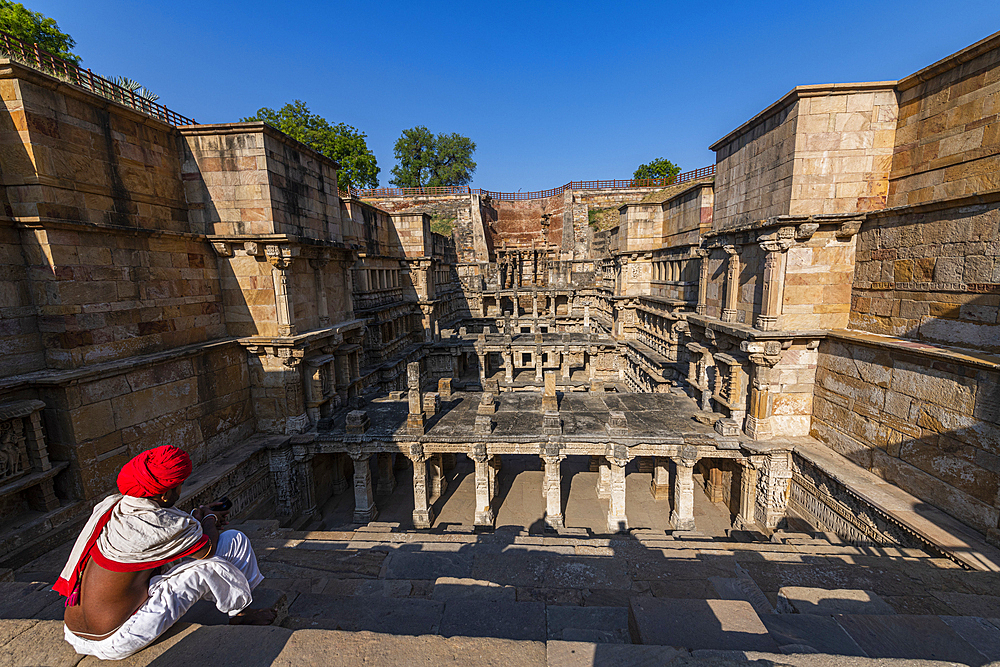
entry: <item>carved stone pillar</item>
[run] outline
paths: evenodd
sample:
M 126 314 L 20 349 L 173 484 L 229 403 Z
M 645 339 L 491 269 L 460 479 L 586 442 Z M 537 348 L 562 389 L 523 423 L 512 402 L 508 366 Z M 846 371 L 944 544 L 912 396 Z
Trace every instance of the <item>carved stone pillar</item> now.
M 291 268 L 293 261 L 292 249 L 286 246 L 265 245 L 265 253 L 268 261 L 272 267 L 272 275 L 274 284 L 276 315 L 279 336 L 290 336 L 296 334 L 296 328 L 292 320 L 292 309 L 289 297 L 289 284 L 291 277 Z
M 698 299 L 696 307 L 696 313 L 700 315 L 706 314 L 707 310 L 707 289 L 709 277 L 709 250 L 699 249 L 695 254 L 700 258 L 699 265 L 699 276 Z
M 737 319 L 737 303 L 739 287 L 740 261 L 738 246 L 727 245 L 723 248 L 729 256 L 727 271 L 726 289 L 724 307 L 721 314 L 721 320 L 728 322 L 735 322 Z
M 313 454 L 300 447 L 293 446 L 294 463 L 296 475 L 298 479 L 298 494 L 297 503 L 302 516 L 311 517 L 315 515 L 317 510 L 316 504 L 315 483 L 313 464 Z
M 610 485 L 608 521 L 608 529 L 610 533 L 627 532 L 628 528 L 628 522 L 626 514 L 626 482 L 625 467 L 629 461 L 627 455 L 606 457 L 609 464 Z M 624 450 L 624 446 L 614 446 L 615 450 Z
M 370 453 L 359 452 L 350 454 L 354 464 L 354 483 L 355 499 L 354 522 L 365 524 L 376 519 L 378 515 L 378 510 L 375 503 L 369 464 Z
M 724 478 L 722 469 L 716 465 L 712 465 L 707 468 L 706 493 L 712 503 L 719 503 L 723 501 L 724 497 L 723 480 Z
M 758 516 L 762 516 L 762 523 L 769 528 L 776 528 L 785 515 L 787 506 L 791 476 L 791 454 L 786 451 L 770 452 L 764 460 L 764 464 L 758 479 Z
M 430 489 L 432 498 L 439 498 L 447 491 L 447 479 L 446 479 L 442 455 L 440 453 L 432 454 L 429 459 L 431 483 Z
M 512 383 L 514 378 L 514 373 L 512 353 L 511 351 L 503 351 L 503 356 L 505 376 L 505 382 Z
M 559 455 L 543 455 L 544 467 L 543 496 L 546 503 L 546 509 L 545 522 L 548 527 L 554 530 L 563 528 L 563 521 L 561 489 L 561 477 L 560 464 L 563 457 Z
M 393 453 L 382 452 L 377 454 L 377 460 L 379 476 L 377 491 L 378 495 L 390 495 L 396 487 L 396 481 L 394 472 L 393 457 Z
M 346 491 L 349 485 L 344 472 L 345 458 L 343 454 L 338 453 L 332 454 L 333 458 L 332 469 L 332 478 L 331 485 L 333 494 L 338 495 Z
M 495 519 L 492 504 L 492 489 L 491 478 L 494 474 L 491 469 L 490 462 L 485 446 L 479 444 L 470 455 L 474 462 L 475 468 L 475 501 L 474 526 L 492 527 Z
M 412 434 L 423 434 L 425 429 L 425 412 L 422 405 L 420 363 L 418 362 L 410 362 L 407 366 L 408 400 L 408 405 L 409 411 L 407 419 L 407 431 Z
M 328 301 L 325 286 L 324 275 L 325 267 L 328 263 L 327 258 L 311 259 L 310 264 L 314 271 L 316 290 L 316 300 L 318 319 L 320 328 L 330 327 L 330 320 L 328 308 Z
M 413 465 L 413 483 L 414 503 L 413 520 L 415 527 L 423 529 L 431 528 L 434 518 L 433 508 L 430 507 L 427 479 L 427 460 L 420 444 L 411 445 L 409 457 Z
M 569 353 L 564 349 L 561 354 L 561 372 L 563 380 L 569 380 L 571 376 L 570 365 L 570 360 Z
M 786 239 L 764 241 L 759 244 L 761 249 L 766 252 L 762 285 L 761 309 L 755 326 L 762 331 L 769 331 L 777 329 L 777 321 L 781 314 L 785 273 L 785 252 L 794 241 Z
M 670 495 L 669 463 L 670 459 L 666 457 L 655 457 L 651 485 L 651 493 L 654 499 L 668 499 Z
M 748 530 L 756 528 L 757 484 L 757 471 L 755 462 L 750 458 L 739 460 L 740 466 L 740 491 L 739 510 L 734 522 L 734 528 Z
M 491 501 L 496 497 L 498 489 L 498 481 L 500 472 L 502 468 L 502 459 L 500 455 L 493 455 L 489 461 L 488 479 L 489 481 L 489 497 Z
M 675 464 L 676 471 L 673 496 L 673 508 L 670 519 L 675 530 L 691 531 L 695 529 L 693 468 L 697 462 L 697 453 L 695 447 L 685 446 L 681 457 L 672 457 Z
M 610 465 L 606 457 L 599 457 L 598 463 L 599 467 L 598 469 L 599 475 L 597 485 L 597 497 L 601 499 L 609 498 L 611 487 L 611 474 Z
M 773 431 L 770 423 L 771 409 L 769 392 L 772 381 L 773 368 L 780 359 L 780 344 L 776 341 L 768 341 L 763 344 L 745 342 L 741 345 L 744 351 L 750 352 L 749 358 L 753 365 L 753 372 L 750 382 L 750 401 L 749 412 L 746 417 L 745 431 L 748 436 L 755 440 L 766 440 L 773 437 Z
M 487 365 L 488 355 L 484 352 L 478 354 L 479 366 L 479 370 L 480 382 L 481 386 L 485 386 L 486 378 L 487 380 L 488 370 Z

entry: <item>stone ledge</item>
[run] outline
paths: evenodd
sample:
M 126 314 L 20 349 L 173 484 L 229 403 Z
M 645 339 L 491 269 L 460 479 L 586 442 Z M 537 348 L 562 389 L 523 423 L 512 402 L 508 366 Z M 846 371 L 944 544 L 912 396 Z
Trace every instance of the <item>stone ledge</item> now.
M 953 363 L 965 364 L 990 370 L 1000 370 L 1000 357 L 984 352 L 947 347 L 923 342 L 852 330 L 832 330 L 827 333 L 828 338 L 880 347 L 896 352 L 910 353 L 934 358 Z
M 794 452 L 843 485 L 860 499 L 897 522 L 917 536 L 966 568 L 983 571 L 1000 571 L 1000 550 L 988 544 L 981 534 L 942 511 L 933 507 L 857 465 L 812 438 L 799 438 L 790 442 Z

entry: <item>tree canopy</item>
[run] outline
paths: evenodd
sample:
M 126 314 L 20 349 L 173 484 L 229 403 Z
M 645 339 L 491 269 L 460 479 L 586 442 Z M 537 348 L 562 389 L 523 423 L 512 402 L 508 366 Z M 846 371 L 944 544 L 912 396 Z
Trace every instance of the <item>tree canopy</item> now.
M 27 9 L 23 4 L 6 0 L 0 0 L 0 30 L 29 43 L 37 43 L 41 49 L 66 60 L 79 64 L 80 58 L 71 51 L 76 43 L 71 36 L 61 31 L 56 21 L 40 13 Z
M 471 158 L 477 146 L 470 139 L 456 133 L 435 135 L 422 125 L 403 131 L 394 148 L 394 154 L 398 164 L 392 168 L 393 179 L 389 182 L 399 187 L 407 187 L 468 185 L 471 181 L 477 165 Z
M 366 134 L 345 123 L 331 125 L 325 118 L 311 113 L 303 101 L 295 100 L 279 109 L 261 108 L 252 116 L 240 119 L 244 122 L 263 121 L 326 156 L 339 162 L 341 166 L 338 176 L 338 188 L 346 191 L 349 187 L 360 188 L 374 188 L 378 186 L 379 168 L 375 157 L 365 143 Z
M 669 179 L 674 177 L 681 172 L 679 167 L 665 158 L 656 158 L 649 163 L 640 165 L 635 171 L 633 177 L 634 180 L 660 179 Z

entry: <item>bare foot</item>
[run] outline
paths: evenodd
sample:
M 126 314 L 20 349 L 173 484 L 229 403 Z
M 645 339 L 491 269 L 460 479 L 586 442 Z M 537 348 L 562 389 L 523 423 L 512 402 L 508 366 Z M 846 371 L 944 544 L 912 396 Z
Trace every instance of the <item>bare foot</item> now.
M 274 621 L 276 617 L 276 611 L 273 609 L 263 609 L 259 610 L 246 610 L 231 618 L 228 624 L 235 625 L 260 625 L 264 626 L 271 625 Z

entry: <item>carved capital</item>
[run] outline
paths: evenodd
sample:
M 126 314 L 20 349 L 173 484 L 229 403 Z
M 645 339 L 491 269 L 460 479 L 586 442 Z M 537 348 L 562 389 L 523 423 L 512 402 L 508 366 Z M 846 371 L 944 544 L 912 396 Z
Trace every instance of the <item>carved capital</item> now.
M 733 245 L 723 245 L 723 249 L 728 255 L 733 256 L 738 256 L 739 250 L 737 246 Z
M 298 249 L 287 246 L 269 244 L 265 246 L 265 254 L 268 262 L 274 267 L 281 270 L 286 270 L 291 267 L 295 257 L 298 253 Z
M 212 241 L 211 244 L 214 251 L 219 257 L 229 257 L 233 256 L 233 250 L 230 243 L 223 241 Z
M 813 222 L 799 224 L 795 231 L 795 239 L 799 241 L 805 241 L 811 238 L 819 228 L 819 223 Z

